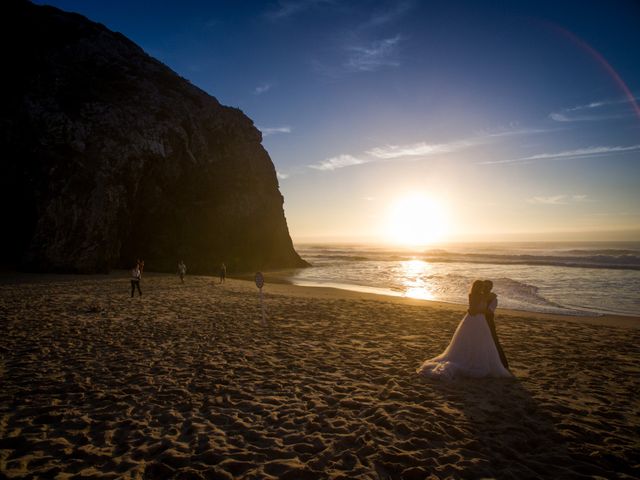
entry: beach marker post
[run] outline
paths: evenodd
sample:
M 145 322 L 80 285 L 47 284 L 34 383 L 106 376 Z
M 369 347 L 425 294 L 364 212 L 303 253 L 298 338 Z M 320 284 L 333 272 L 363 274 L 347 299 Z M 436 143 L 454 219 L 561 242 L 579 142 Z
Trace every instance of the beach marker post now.
M 255 283 L 259 290 L 260 298 L 260 302 L 262 318 L 262 324 L 264 325 L 266 324 L 265 315 L 265 309 L 263 299 L 263 294 L 262 289 L 264 285 L 264 277 L 262 273 L 258 271 L 255 275 Z

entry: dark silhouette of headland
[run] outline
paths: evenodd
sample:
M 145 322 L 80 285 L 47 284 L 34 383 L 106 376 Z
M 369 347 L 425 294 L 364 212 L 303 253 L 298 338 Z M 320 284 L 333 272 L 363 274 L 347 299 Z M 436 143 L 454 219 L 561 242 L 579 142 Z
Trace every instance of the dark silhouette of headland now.
M 129 268 L 134 258 L 144 258 L 149 270 L 174 272 L 176 258 L 183 258 L 192 273 L 215 272 L 223 260 L 231 271 L 254 271 L 258 269 L 306 266 L 293 247 L 284 215 L 283 203 L 273 163 L 261 144 L 262 135 L 243 111 L 223 105 L 154 58 L 124 36 L 80 15 L 24 1 L 11 1 L 3 8 L 2 51 L 4 79 L 1 102 L 0 212 L 5 233 L 0 238 L 0 263 L 5 267 L 37 271 L 68 272 L 105 272 L 112 268 Z

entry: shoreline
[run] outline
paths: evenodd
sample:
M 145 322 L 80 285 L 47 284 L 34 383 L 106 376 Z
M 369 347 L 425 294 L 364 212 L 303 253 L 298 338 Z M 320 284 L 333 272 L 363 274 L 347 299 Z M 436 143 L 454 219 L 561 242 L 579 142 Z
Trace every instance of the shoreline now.
M 466 305 L 446 302 L 375 293 L 364 292 L 331 287 L 297 285 L 289 283 L 280 283 L 274 282 L 267 285 L 273 287 L 273 291 L 282 294 L 290 294 L 312 298 L 316 297 L 352 300 L 374 300 L 405 305 L 422 306 L 444 311 L 456 311 L 463 315 L 467 309 Z M 540 319 L 554 321 L 564 321 L 568 322 L 640 329 L 640 316 L 633 316 L 605 314 L 595 316 L 567 315 L 497 308 L 496 317 L 504 316 L 531 319 Z M 286 288 L 279 287 L 286 284 Z
M 354 290 L 325 286 L 296 285 L 285 278 L 288 270 L 264 271 L 265 281 L 264 294 L 275 293 L 279 295 L 290 295 L 295 297 L 352 300 L 370 300 L 407 305 L 421 306 L 447 312 L 459 312 L 462 316 L 466 310 L 466 305 L 433 300 L 421 299 L 388 294 Z M 498 307 L 497 318 L 501 316 L 544 320 L 640 329 L 640 316 L 635 316 L 616 314 L 579 315 L 536 312 L 523 310 L 506 309 Z M 0 285 L 11 283 L 30 283 L 72 282 L 80 280 L 104 280 L 120 278 L 128 281 L 130 272 L 123 270 L 115 270 L 108 274 L 64 274 L 0 272 Z M 226 279 L 245 283 L 245 287 L 257 290 L 254 283 L 253 275 L 249 274 L 230 275 Z M 174 274 L 151 272 L 145 272 L 145 278 L 178 278 Z M 184 279 L 211 279 L 217 284 L 217 275 L 187 275 Z
M 302 285 L 294 283 L 285 278 L 290 272 L 286 270 L 262 272 L 265 276 L 265 284 L 271 286 L 286 285 L 300 292 L 309 292 L 304 296 L 313 297 L 315 292 L 320 296 L 348 299 L 354 299 L 363 298 L 412 305 L 420 305 L 445 310 L 452 310 L 464 313 L 467 305 L 435 300 L 421 299 L 379 292 L 366 291 L 370 287 L 364 287 L 360 290 L 318 285 Z M 512 317 L 537 318 L 554 321 L 564 321 L 582 323 L 594 325 L 603 325 L 636 328 L 640 328 L 640 315 L 636 316 L 620 314 L 594 313 L 593 315 L 581 315 L 537 312 L 533 311 L 509 309 L 498 307 L 497 315 L 504 315 Z M 236 279 L 253 283 L 253 275 L 246 274 L 229 277 Z M 282 292 L 282 288 L 276 287 L 278 291 Z

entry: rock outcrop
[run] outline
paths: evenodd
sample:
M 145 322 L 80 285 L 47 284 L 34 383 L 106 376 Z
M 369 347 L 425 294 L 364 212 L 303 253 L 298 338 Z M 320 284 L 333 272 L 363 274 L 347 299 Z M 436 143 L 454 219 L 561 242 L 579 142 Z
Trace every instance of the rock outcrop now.
M 5 5 L 2 23 L 3 77 L 0 148 L 3 156 L 0 171 L 0 209 L 4 223 L 0 259 L 3 265 L 36 271 L 99 272 L 128 267 L 137 257 L 144 258 L 148 270 L 175 271 L 177 261 L 183 257 L 192 273 L 215 271 L 223 260 L 232 272 L 307 265 L 295 252 L 288 231 L 274 166 L 261 144 L 262 138 L 250 119 L 238 109 L 226 107 L 149 55 L 127 38 L 79 15 L 24 1 L 12 1 Z

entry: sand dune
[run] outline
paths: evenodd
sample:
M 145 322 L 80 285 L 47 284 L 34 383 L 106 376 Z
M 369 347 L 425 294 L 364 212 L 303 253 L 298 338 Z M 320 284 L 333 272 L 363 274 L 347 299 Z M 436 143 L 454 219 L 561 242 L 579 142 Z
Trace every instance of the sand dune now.
M 640 328 L 587 324 L 514 313 L 497 317 L 498 330 L 517 380 L 467 380 L 443 382 L 419 378 L 414 371 L 424 359 L 442 352 L 461 317 L 460 308 L 268 284 L 264 289 L 269 322 L 262 325 L 256 287 L 249 282 L 230 279 L 223 287 L 207 277 L 187 277 L 184 286 L 174 276 L 146 275 L 142 283 L 143 297 L 130 299 L 127 275 L 99 277 L 16 276 L 2 278 L 0 288 L 0 478 L 106 478 L 315 479 L 536 478 L 639 477 L 640 421 Z

